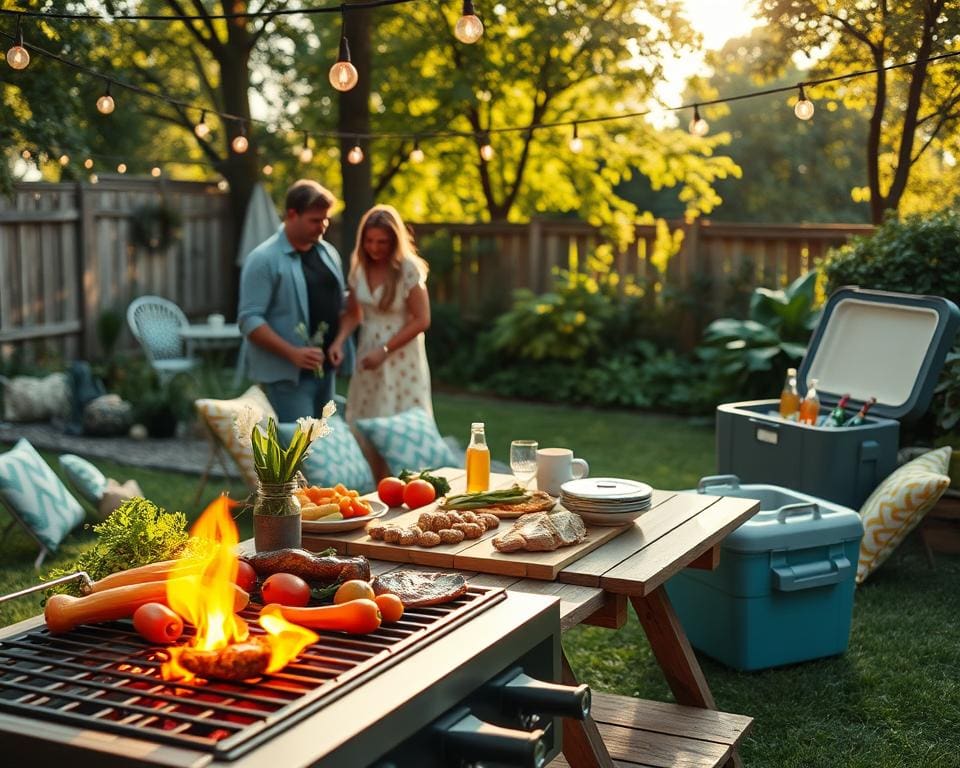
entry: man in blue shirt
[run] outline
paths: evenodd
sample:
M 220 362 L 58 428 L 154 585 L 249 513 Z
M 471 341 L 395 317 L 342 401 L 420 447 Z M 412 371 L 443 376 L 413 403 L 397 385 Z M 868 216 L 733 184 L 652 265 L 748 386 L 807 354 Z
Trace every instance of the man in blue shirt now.
M 336 249 L 321 239 L 329 223 L 329 213 L 336 201 L 332 193 L 312 180 L 298 180 L 287 192 L 283 225 L 276 233 L 252 251 L 245 261 L 241 274 L 238 319 L 239 326 L 247 341 L 246 364 L 250 376 L 262 386 L 281 422 L 291 422 L 300 417 L 320 417 L 323 406 L 333 397 L 336 369 L 326 361 L 325 350 L 337 335 L 345 285 L 340 257 Z M 322 330 L 322 342 L 317 332 Z

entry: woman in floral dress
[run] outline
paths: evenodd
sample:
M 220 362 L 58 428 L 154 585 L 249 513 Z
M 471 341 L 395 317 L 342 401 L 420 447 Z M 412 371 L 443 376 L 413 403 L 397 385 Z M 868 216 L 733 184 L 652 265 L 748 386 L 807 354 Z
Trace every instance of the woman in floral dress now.
M 361 326 L 357 368 L 350 381 L 347 400 L 347 419 L 351 422 L 368 417 L 392 415 L 419 406 L 432 415 L 430 377 L 425 348 L 424 333 L 430 326 L 430 306 L 426 285 L 427 265 L 418 255 L 402 219 L 391 205 L 377 205 L 365 214 L 359 225 L 356 247 L 352 255 L 349 279 L 350 293 L 337 336 L 328 351 L 331 362 L 336 366 L 343 360 L 343 344 L 357 327 Z

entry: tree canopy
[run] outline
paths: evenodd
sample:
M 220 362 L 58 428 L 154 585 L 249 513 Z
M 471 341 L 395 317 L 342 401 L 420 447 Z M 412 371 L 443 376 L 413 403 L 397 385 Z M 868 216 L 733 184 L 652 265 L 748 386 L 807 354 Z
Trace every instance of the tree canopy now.
M 898 211 L 915 168 L 926 166 L 929 175 L 931 155 L 956 158 L 960 152 L 960 62 L 957 58 L 933 63 L 930 58 L 954 51 L 960 41 L 960 6 L 953 0 L 759 0 L 759 8 L 769 22 L 772 38 L 765 60 L 769 72 L 782 72 L 797 53 L 811 54 L 817 60 L 807 80 L 813 80 L 841 73 L 916 61 L 914 65 L 854 79 L 819 85 L 807 94 L 812 98 L 838 98 L 851 108 L 869 110 L 869 120 L 865 138 L 866 186 L 873 223 L 879 223 L 888 210 Z

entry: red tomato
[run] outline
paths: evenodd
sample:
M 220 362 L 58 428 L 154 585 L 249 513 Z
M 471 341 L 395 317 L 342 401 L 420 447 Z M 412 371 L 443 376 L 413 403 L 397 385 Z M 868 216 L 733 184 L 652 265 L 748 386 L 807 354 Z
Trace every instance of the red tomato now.
M 250 564 L 243 560 L 238 560 L 238 571 L 235 580 L 235 582 L 240 588 L 249 593 L 253 590 L 257 579 L 257 573 Z
M 305 581 L 296 575 L 285 573 L 277 573 L 268 577 L 261 586 L 261 593 L 264 603 L 278 603 L 284 605 L 296 607 L 303 607 L 308 604 L 310 597 L 310 587 Z
M 168 607 L 160 603 L 151 602 L 142 605 L 134 612 L 133 619 L 134 627 L 139 634 L 151 643 L 165 645 L 177 640 L 182 634 L 184 628 L 182 618 Z
M 385 477 L 379 482 L 377 487 L 379 498 L 389 507 L 400 507 L 404 502 L 404 497 L 405 483 L 401 480 L 395 477 Z
M 403 500 L 411 510 L 427 505 L 434 501 L 436 497 L 436 492 L 433 486 L 425 480 L 417 479 L 408 483 L 404 489 L 403 494 Z

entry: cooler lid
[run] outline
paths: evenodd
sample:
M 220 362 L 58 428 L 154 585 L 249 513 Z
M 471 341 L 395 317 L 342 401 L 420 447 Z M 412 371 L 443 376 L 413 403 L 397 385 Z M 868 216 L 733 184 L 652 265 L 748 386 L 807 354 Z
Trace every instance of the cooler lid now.
M 845 392 L 851 395 L 851 406 L 859 407 L 870 397 L 878 398 L 870 414 L 907 421 L 917 419 L 927 411 L 937 379 L 960 324 L 960 311 L 952 301 L 939 297 L 859 289 L 855 287 L 841 287 L 830 296 L 798 372 L 798 386 L 805 392 L 811 379 L 818 379 L 817 390 L 823 402 L 834 404 Z

